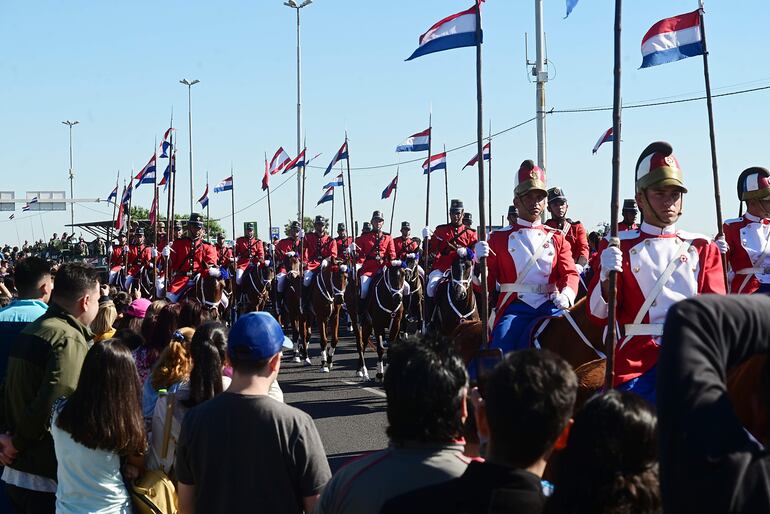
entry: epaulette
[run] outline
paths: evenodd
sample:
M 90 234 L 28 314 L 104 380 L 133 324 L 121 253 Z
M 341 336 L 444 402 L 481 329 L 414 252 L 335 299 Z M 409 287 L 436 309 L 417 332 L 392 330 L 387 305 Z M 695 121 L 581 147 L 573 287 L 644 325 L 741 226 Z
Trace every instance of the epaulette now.
M 640 229 L 630 229 L 632 230 L 618 231 L 618 239 L 622 241 L 634 239 L 640 236 Z M 611 237 L 609 233 L 603 238 L 608 241 L 609 241 Z
M 744 218 L 742 217 L 738 217 L 740 218 L 733 218 L 725 220 L 724 219 L 724 224 L 726 224 L 728 225 L 742 222 Z
M 677 230 L 677 236 L 684 240 L 693 240 L 700 239 L 705 240 L 710 242 L 711 238 L 708 236 L 702 234 L 689 232 L 681 230 Z

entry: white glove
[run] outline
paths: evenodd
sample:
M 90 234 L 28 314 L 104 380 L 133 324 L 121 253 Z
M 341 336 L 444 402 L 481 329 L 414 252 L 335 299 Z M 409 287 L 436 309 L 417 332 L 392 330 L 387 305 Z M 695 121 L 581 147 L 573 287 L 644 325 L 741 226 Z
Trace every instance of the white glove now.
M 569 298 L 566 294 L 562 293 L 557 293 L 552 300 L 556 308 L 563 310 L 567 309 L 571 306 Z
M 408 253 L 406 256 L 407 259 L 414 259 L 416 258 L 416 254 L 414 253 Z
M 458 257 L 463 258 L 463 259 L 467 257 L 468 253 L 467 248 L 463 247 L 461 247 L 456 250 Z
M 296 256 L 296 252 L 292 251 L 286 252 L 286 257 L 291 257 L 289 258 Z
M 126 253 L 130 251 L 130 249 L 128 245 L 126 245 L 123 247 L 123 251 L 126 252 Z
M 328 261 L 325 259 L 323 259 L 320 264 L 320 266 L 322 269 L 327 267 L 328 265 Z
M 171 247 L 172 246 L 168 245 L 164 247 L 162 251 L 162 256 L 167 258 L 168 257 L 170 256 L 171 251 Z
M 489 245 L 487 241 L 478 241 L 474 247 L 474 252 L 477 259 L 485 258 L 490 255 L 490 250 Z
M 422 230 L 422 236 L 423 238 L 427 238 L 431 237 L 433 232 L 432 232 L 431 228 L 426 226 Z
M 154 246 L 151 250 L 151 257 L 153 258 L 157 258 L 158 256 L 158 252 L 156 248 Z
M 584 270 L 584 266 L 576 263 L 575 266 L 577 272 L 582 275 L 582 274 Z
M 271 265 L 271 260 L 267 259 L 265 261 L 264 259 L 264 264 L 267 268 L 268 267 Z
M 269 245 L 268 243 L 268 250 L 269 252 L 273 252 L 274 250 L 274 246 L 271 242 Z
M 726 254 L 729 250 L 729 246 L 724 237 L 725 236 L 720 236 L 714 240 L 714 242 L 718 248 L 721 254 Z
M 236 262 L 236 258 L 235 257 L 231 257 L 230 260 L 231 264 L 232 263 Z
M 390 265 L 392 267 L 400 267 L 402 263 L 402 261 L 397 259 L 393 260 L 391 260 Z
M 300 238 L 304 238 L 305 236 L 305 231 L 303 229 L 299 229 L 298 236 Z
M 355 243 L 351 243 L 347 248 L 346 251 L 349 255 L 353 255 L 355 254 L 357 250 L 357 246 Z
M 208 269 L 208 275 L 215 278 L 219 278 L 221 276 L 221 272 L 219 268 L 215 267 L 211 267 L 209 268 Z
M 610 271 L 622 272 L 622 253 L 620 249 L 611 245 L 603 251 L 600 257 L 601 270 L 600 273 L 600 279 L 603 281 L 608 279 Z

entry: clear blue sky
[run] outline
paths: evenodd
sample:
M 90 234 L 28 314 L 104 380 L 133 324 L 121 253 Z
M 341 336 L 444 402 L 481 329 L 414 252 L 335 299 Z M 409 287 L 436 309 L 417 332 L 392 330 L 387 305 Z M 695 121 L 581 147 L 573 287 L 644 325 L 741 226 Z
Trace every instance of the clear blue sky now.
M 259 199 L 264 153 L 272 154 L 280 144 L 295 154 L 295 14 L 278 0 L 201 2 L 189 1 L 111 3 L 5 0 L 0 6 L 0 190 L 14 190 L 19 197 L 31 189 L 68 190 L 68 129 L 60 121 L 75 118 L 75 197 L 105 197 L 113 186 L 117 169 L 123 178 L 146 162 L 167 125 L 172 107 L 179 138 L 179 211 L 188 205 L 187 89 L 177 82 L 184 77 L 202 80 L 193 89 L 193 127 L 197 199 L 208 171 L 212 185 L 235 169 L 237 210 Z M 310 153 L 324 152 L 315 164 L 325 167 L 349 130 L 352 167 L 396 162 L 394 147 L 408 135 L 425 128 L 432 105 L 435 144 L 454 148 L 475 138 L 475 88 L 473 49 L 459 49 L 403 62 L 415 48 L 418 36 L 440 18 L 468 7 L 471 0 L 372 1 L 318 0 L 302 11 L 304 125 Z M 569 19 L 564 20 L 564 0 L 545 0 L 545 20 L 554 80 L 547 85 L 547 105 L 556 109 L 612 104 L 612 0 L 582 0 Z M 660 139 L 672 142 L 690 188 L 681 227 L 714 234 L 715 222 L 705 101 L 623 112 L 622 195 L 633 192 L 633 165 L 646 143 Z M 484 6 L 484 117 L 496 132 L 534 116 L 534 88 L 524 64 L 524 33 L 534 30 L 534 1 L 489 0 Z M 612 124 L 610 112 L 553 115 L 548 118 L 548 172 L 550 185 L 561 185 L 570 197 L 570 215 L 590 227 L 609 218 L 611 148 L 606 144 L 595 157 L 590 152 L 598 136 Z M 713 86 L 715 93 L 770 84 L 767 6 L 761 1 L 713 2 L 706 3 Z M 623 101 L 628 102 L 697 95 L 703 91 L 702 60 L 695 58 L 639 71 L 641 37 L 656 20 L 696 9 L 697 0 L 625 1 L 623 44 Z M 747 165 L 768 165 L 768 91 L 714 100 L 725 219 L 736 215 L 735 178 Z M 497 222 L 511 201 L 516 168 L 523 159 L 536 157 L 535 126 L 531 124 L 497 137 L 493 145 L 493 203 Z M 374 209 L 391 210 L 379 195 L 397 171 L 391 168 L 352 172 L 356 219 L 366 220 Z M 395 227 L 404 218 L 417 228 L 424 224 L 425 181 L 417 164 L 402 165 Z M 478 218 L 476 171 L 459 171 L 474 151 L 470 148 L 449 154 L 449 193 Z M 0 241 L 16 243 L 16 228 L 22 240 L 41 236 L 40 216 L 17 212 L 16 224 L 0 215 Z M 296 211 L 296 181 L 273 193 L 273 225 L 284 224 Z M 306 213 L 330 215 L 330 204 L 315 208 L 325 180 L 318 169 L 308 169 Z M 443 176 L 436 174 L 432 184 L 432 225 L 444 220 Z M 112 212 L 104 203 L 76 207 L 76 222 L 106 219 Z M 238 214 L 235 221 L 257 220 L 265 237 L 268 212 L 264 201 Z M 63 230 L 70 213 L 42 214 L 47 236 Z M 229 194 L 211 195 L 212 218 L 230 214 Z M 134 201 L 149 207 L 151 188 L 141 186 Z M 334 223 L 340 220 L 341 206 L 339 201 Z M 403 160 L 423 155 L 401 154 Z

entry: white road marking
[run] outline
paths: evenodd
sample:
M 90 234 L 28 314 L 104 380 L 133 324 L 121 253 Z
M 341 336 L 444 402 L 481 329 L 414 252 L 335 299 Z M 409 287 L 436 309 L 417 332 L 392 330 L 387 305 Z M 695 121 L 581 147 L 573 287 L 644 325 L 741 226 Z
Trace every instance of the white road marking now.
M 386 394 L 382 391 L 375 389 L 367 387 L 361 387 L 360 389 L 364 390 L 373 394 L 381 397 L 386 398 Z M 340 381 L 346 384 L 356 386 L 360 386 L 360 382 L 358 383 L 350 381 L 349 381 L 344 380 Z

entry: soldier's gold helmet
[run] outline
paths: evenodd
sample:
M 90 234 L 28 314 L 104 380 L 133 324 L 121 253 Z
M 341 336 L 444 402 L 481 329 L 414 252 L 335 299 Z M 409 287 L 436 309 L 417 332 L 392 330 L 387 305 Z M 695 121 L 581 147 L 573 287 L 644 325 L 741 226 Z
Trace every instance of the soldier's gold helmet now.
M 641 154 L 636 165 L 636 180 L 635 187 L 637 192 L 656 186 L 676 186 L 684 193 L 688 193 L 683 181 L 683 175 L 677 160 L 674 156 L 672 146 L 666 142 L 653 142 Z
M 770 199 L 770 173 L 766 168 L 760 167 L 750 167 L 742 172 L 739 176 L 737 187 L 739 200 L 744 201 L 755 199 Z
M 539 190 L 547 195 L 546 176 L 545 171 L 535 165 L 532 160 L 525 160 L 521 165 L 518 171 L 518 183 L 515 188 L 514 192 L 515 196 L 523 195 L 533 190 Z

